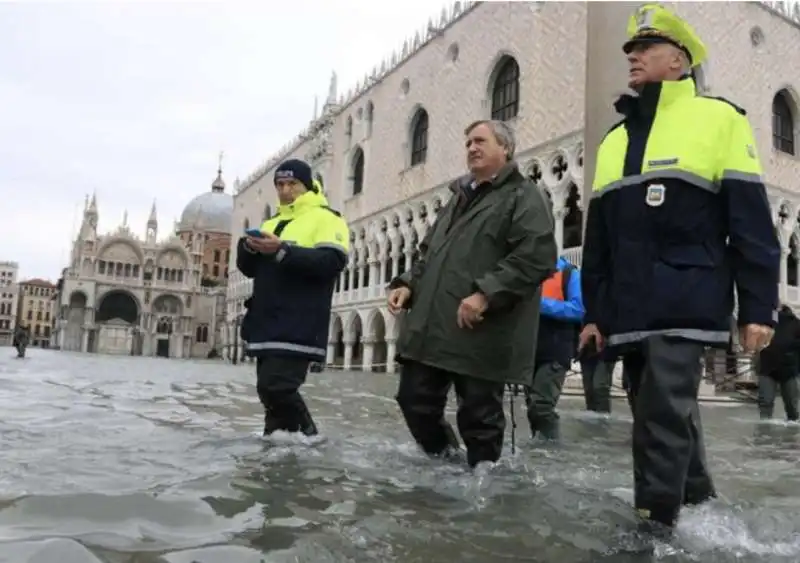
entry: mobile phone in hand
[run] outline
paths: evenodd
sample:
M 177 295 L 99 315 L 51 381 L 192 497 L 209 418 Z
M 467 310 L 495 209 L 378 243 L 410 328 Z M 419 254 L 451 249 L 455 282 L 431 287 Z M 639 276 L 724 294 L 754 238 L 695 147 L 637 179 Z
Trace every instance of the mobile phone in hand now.
M 264 238 L 264 234 L 260 229 L 254 228 L 249 228 L 245 230 L 246 235 L 256 238 Z

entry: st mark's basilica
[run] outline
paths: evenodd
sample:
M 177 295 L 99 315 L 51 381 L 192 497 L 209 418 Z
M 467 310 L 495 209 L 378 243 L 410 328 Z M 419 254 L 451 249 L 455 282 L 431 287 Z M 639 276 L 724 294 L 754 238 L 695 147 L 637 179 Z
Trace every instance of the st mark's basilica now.
M 87 198 L 78 235 L 74 242 L 69 265 L 63 270 L 58 295 L 59 303 L 54 332 L 55 345 L 63 350 L 110 354 L 156 356 L 180 358 L 209 356 L 219 338 L 217 333 L 222 323 L 229 260 L 233 198 L 226 192 L 221 166 L 210 190 L 196 197 L 186 206 L 173 230 L 165 237 L 159 238 L 159 224 L 156 203 L 152 206 L 143 239 L 135 235 L 125 218 L 113 232 L 101 234 L 97 229 L 101 206 L 95 196 Z

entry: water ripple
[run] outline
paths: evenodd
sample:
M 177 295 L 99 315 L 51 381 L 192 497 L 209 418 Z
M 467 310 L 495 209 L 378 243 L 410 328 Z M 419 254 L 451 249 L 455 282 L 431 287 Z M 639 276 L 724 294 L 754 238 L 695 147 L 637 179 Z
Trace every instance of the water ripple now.
M 710 458 L 723 499 L 684 512 L 675 541 L 648 554 L 634 553 L 641 543 L 634 530 L 630 467 L 630 417 L 625 404 L 618 401 L 611 417 L 583 413 L 577 400 L 562 400 L 563 446 L 531 442 L 521 421 L 516 454 L 472 473 L 459 465 L 429 460 L 410 442 L 392 398 L 396 381 L 392 376 L 341 372 L 313 375 L 306 391 L 325 438 L 312 440 L 280 434 L 266 441 L 259 438 L 261 416 L 250 366 L 77 355 L 34 350 L 25 362 L 0 357 L 0 438 L 4 446 L 0 470 L 0 562 L 60 563 L 423 562 L 561 561 L 565 563 L 649 561 L 772 562 L 800 560 L 800 468 L 796 464 L 800 425 L 756 422 L 753 407 L 715 407 L 703 410 Z

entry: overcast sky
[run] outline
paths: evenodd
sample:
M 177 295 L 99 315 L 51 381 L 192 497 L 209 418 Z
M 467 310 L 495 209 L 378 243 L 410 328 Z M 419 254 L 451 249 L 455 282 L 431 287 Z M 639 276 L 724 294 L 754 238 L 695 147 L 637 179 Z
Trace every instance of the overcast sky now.
M 166 233 L 191 197 L 208 190 L 215 176 L 219 151 L 225 150 L 224 174 L 230 190 L 236 176 L 244 177 L 310 122 L 316 95 L 323 103 L 333 69 L 338 73 L 340 92 L 353 84 L 416 30 L 424 28 L 429 16 L 439 16 L 443 1 L 407 0 L 402 2 L 298 0 L 269 2 L 133 2 L 35 3 L 27 1 L 0 4 L 0 258 L 20 262 L 20 278 L 40 277 L 56 281 L 67 260 L 72 239 L 79 224 L 85 195 L 96 190 L 101 233 L 117 227 L 127 208 L 130 227 L 142 235 L 153 199 L 157 200 L 160 234 Z

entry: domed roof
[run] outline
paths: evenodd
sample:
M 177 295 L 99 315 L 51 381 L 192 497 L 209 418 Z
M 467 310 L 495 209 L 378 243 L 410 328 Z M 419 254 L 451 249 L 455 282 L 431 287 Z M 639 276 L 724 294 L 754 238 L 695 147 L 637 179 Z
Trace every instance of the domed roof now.
M 220 170 L 212 186 L 212 190 L 199 195 L 189 202 L 182 212 L 179 225 L 179 231 L 201 230 L 218 233 L 230 234 L 232 230 L 232 219 L 234 206 L 233 197 L 224 192 L 225 186 Z

